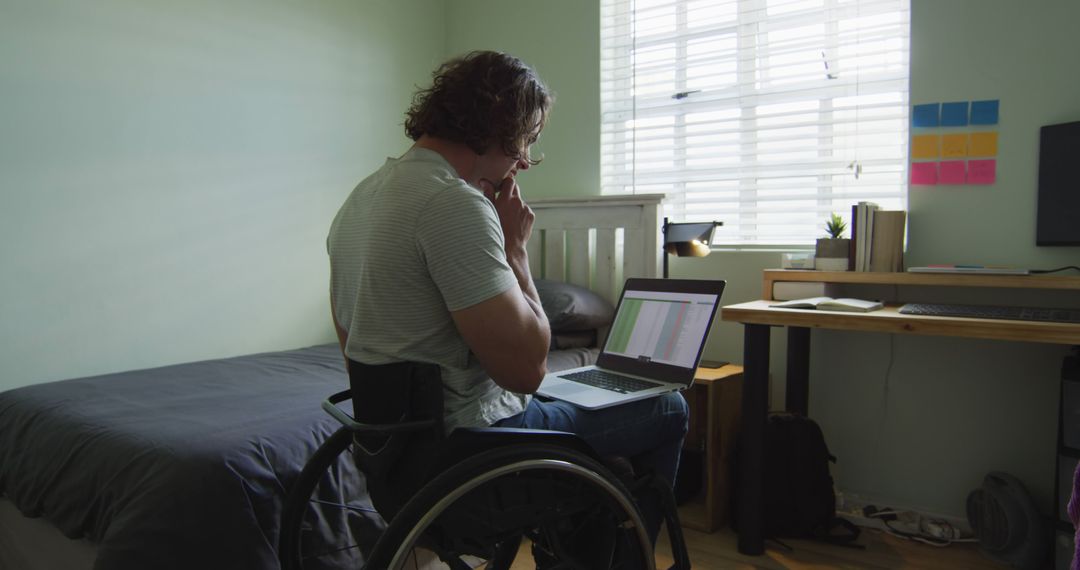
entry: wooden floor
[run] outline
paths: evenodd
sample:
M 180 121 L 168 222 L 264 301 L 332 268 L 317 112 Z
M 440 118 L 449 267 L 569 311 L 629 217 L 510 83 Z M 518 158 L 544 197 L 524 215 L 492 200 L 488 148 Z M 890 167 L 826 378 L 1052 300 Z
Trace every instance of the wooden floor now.
M 871 530 L 864 530 L 857 543 L 867 546 L 865 550 L 833 546 L 809 541 L 796 540 L 784 541 L 794 549 L 789 553 L 773 543 L 767 543 L 765 555 L 753 557 L 740 555 L 736 547 L 736 536 L 728 527 L 709 534 L 687 529 L 684 534 L 693 568 L 702 570 L 755 569 L 869 569 L 878 568 L 893 569 L 906 568 L 923 570 L 988 569 L 999 569 L 1008 567 L 992 561 L 980 553 L 974 544 L 956 544 L 941 548 L 908 541 Z M 662 532 L 656 550 L 657 570 L 665 570 L 673 564 L 666 538 L 666 532 Z M 533 570 L 527 544 L 523 545 L 517 560 L 511 570 Z

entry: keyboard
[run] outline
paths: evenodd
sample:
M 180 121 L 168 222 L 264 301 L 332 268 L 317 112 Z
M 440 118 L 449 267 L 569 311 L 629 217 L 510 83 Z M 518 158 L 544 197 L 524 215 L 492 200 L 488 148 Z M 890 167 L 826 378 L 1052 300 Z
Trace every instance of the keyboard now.
M 902 314 L 924 316 L 942 316 L 976 318 L 1044 322 L 1056 322 L 1080 324 L 1080 309 L 1033 308 L 1029 307 L 972 305 L 916 303 L 909 303 L 902 306 L 898 312 Z
M 559 376 L 568 380 L 624 394 L 637 392 L 647 389 L 661 386 L 661 384 L 605 371 L 592 369 Z

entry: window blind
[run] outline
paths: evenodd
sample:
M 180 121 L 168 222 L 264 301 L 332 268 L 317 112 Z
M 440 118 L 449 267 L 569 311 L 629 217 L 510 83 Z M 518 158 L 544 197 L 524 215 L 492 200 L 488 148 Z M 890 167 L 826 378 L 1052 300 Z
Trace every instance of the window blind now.
M 824 224 L 832 211 L 849 218 L 852 203 L 869 200 L 886 209 L 906 209 L 910 0 L 601 0 L 601 177 L 603 194 L 667 193 L 667 215 L 677 221 L 722 221 L 714 242 L 741 245 L 807 244 L 824 235 Z

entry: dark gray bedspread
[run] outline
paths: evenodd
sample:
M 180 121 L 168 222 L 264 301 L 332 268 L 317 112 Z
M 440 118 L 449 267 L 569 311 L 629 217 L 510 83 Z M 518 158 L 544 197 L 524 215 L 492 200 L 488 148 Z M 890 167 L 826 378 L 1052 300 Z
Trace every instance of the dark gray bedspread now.
M 319 408 L 323 398 L 348 386 L 342 358 L 335 344 L 304 349 L 193 363 L 29 386 L 0 394 L 0 491 L 28 516 L 42 516 L 70 537 L 86 537 L 100 545 L 96 569 L 196 568 L 276 568 L 276 541 L 282 500 L 287 489 L 318 445 L 336 428 L 335 422 Z
M 35 385 L 0 393 L 0 491 L 27 516 L 44 517 L 70 538 L 86 537 L 99 545 L 96 570 L 248 568 L 277 569 L 276 544 L 282 503 L 287 490 L 317 446 L 338 427 L 319 407 L 323 398 L 348 386 L 342 358 L 336 344 L 186 364 Z M 323 500 L 347 495 L 354 506 L 368 507 L 362 479 L 348 460 L 332 471 L 333 488 L 321 490 Z M 556 370 L 592 363 L 596 351 L 574 350 L 553 354 L 548 368 Z M 382 521 L 374 513 L 359 522 L 375 534 Z

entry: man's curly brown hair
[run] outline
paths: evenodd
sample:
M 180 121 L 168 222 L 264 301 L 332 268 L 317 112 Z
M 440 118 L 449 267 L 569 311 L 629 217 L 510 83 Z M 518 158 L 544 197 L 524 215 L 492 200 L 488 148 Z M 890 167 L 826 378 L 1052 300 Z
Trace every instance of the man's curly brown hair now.
M 432 86 L 417 92 L 406 115 L 405 132 L 414 141 L 426 135 L 464 144 L 479 155 L 497 146 L 510 156 L 524 158 L 532 164 L 540 162 L 528 157 L 528 148 L 536 139 L 546 122 L 554 98 L 534 70 L 519 59 L 503 53 L 488 51 L 474 51 L 442 64 L 434 73 Z

